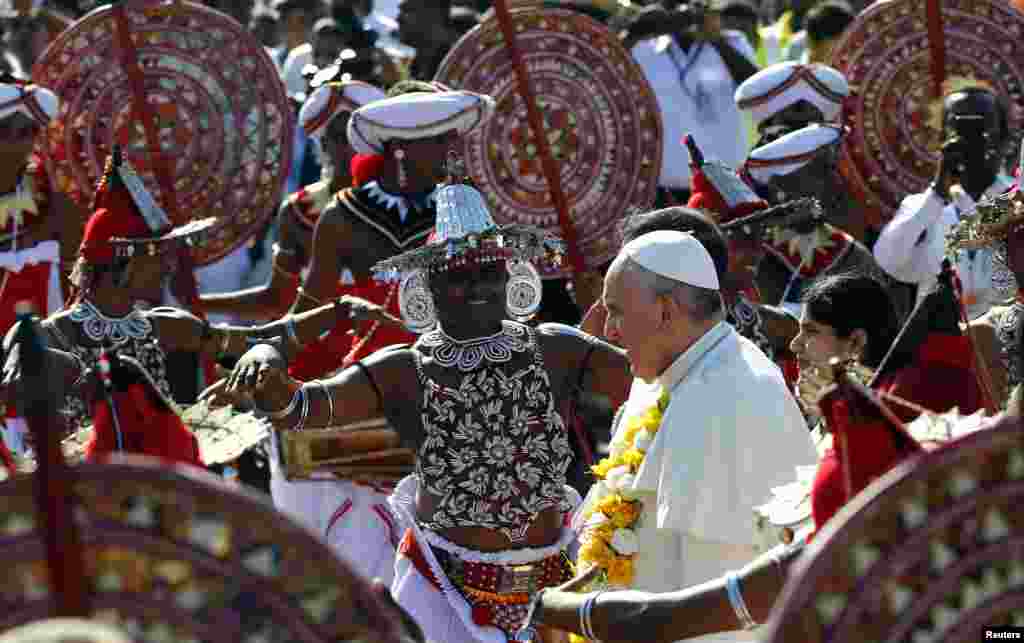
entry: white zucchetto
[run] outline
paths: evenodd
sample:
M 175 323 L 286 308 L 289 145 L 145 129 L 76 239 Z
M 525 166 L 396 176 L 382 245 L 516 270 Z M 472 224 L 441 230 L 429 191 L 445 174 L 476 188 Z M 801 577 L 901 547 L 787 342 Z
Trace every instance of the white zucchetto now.
M 690 233 L 668 230 L 659 230 L 642 235 L 626 244 L 620 251 L 621 256 L 627 257 L 646 269 L 667 278 L 693 286 L 717 291 L 720 287 L 717 273 L 713 260 L 704 246 Z

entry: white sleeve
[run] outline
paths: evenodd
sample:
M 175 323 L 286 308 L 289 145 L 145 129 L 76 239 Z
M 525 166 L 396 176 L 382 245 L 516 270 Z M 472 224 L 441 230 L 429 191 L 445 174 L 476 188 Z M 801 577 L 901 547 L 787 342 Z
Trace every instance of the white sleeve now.
M 901 282 L 916 284 L 928 281 L 940 272 L 945 243 L 942 222 L 945 205 L 943 201 L 931 188 L 924 192 L 906 197 L 893 218 L 883 229 L 874 246 L 873 253 L 878 264 L 887 273 Z

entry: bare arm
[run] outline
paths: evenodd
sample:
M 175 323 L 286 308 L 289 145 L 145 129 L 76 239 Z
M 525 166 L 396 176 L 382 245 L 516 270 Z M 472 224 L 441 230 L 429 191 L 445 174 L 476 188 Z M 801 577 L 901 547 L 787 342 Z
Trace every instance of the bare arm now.
M 538 332 L 552 340 L 555 355 L 564 364 L 566 381 L 573 387 L 579 381 L 583 390 L 606 397 L 616 406 L 627 399 L 633 379 L 628 360 L 624 351 L 577 328 L 561 324 L 548 323 L 538 326 Z M 545 353 L 551 352 L 546 344 Z
M 665 643 L 720 632 L 738 630 L 741 626 L 727 596 L 724 577 L 674 592 L 658 594 L 632 591 L 603 592 L 594 603 L 591 619 L 594 631 L 600 640 L 607 642 L 626 642 Z M 760 557 L 739 572 L 740 590 L 754 621 L 764 623 L 783 588 L 788 570 L 797 557 L 800 548 L 778 549 L 780 557 L 777 563 L 771 554 Z M 589 595 L 553 590 L 544 592 L 534 616 L 534 622 L 571 632 L 581 633 L 580 614 L 582 605 Z
M 332 201 L 324 210 L 318 220 L 313 233 L 312 247 L 308 272 L 299 295 L 292 308 L 292 313 L 299 313 L 318 306 L 334 297 L 344 261 L 351 254 L 350 241 L 351 235 L 346 221 L 337 212 L 337 201 Z
M 158 325 L 158 335 L 166 347 L 177 350 L 203 353 L 212 358 L 241 355 L 257 344 L 267 343 L 274 344 L 286 358 L 291 358 L 305 346 L 317 340 L 345 319 L 367 319 L 401 325 L 401 321 L 389 315 L 381 306 L 353 297 L 343 297 L 328 304 L 296 314 L 290 314 L 276 321 L 253 327 L 240 327 L 225 325 L 213 326 L 180 309 L 160 308 L 150 311 L 149 315 Z
M 294 301 L 300 279 L 299 274 L 306 263 L 309 231 L 302 229 L 291 213 L 291 204 L 287 201 L 281 205 L 278 214 L 279 240 L 274 246 L 271 277 L 267 284 L 235 292 L 202 295 L 201 300 L 205 312 L 233 314 L 245 319 L 254 320 L 280 317 L 286 313 Z

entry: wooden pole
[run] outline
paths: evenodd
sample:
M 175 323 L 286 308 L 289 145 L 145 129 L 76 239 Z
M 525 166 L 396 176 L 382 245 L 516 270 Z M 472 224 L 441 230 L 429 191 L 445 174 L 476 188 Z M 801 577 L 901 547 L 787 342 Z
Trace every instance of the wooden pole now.
M 529 75 L 518 45 L 507 0 L 495 0 L 494 5 L 495 14 L 516 74 L 518 91 L 527 108 L 528 119 L 534 142 L 538 151 L 552 200 L 557 212 L 559 224 L 567 250 L 568 261 L 574 277 L 579 277 L 586 269 L 579 249 L 576 232 L 572 220 L 568 201 L 561 184 L 559 166 L 552 156 L 547 139 L 544 121 L 529 79 Z

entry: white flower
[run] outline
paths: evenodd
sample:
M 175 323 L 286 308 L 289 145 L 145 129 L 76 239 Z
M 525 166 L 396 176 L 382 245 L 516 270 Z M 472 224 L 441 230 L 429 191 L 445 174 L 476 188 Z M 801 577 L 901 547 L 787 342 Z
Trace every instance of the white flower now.
M 593 497 L 596 499 L 600 499 L 608 495 L 611 491 L 611 490 L 604 480 L 597 480 L 594 484 L 592 488 Z
M 635 532 L 630 529 L 617 529 L 612 536 L 611 545 L 618 554 L 625 556 L 633 555 L 637 553 L 639 549 L 639 543 Z
M 619 490 L 619 485 L 618 481 L 621 477 L 630 473 L 630 468 L 624 464 L 613 468 L 608 471 L 604 480 L 610 490 L 615 491 Z
M 617 458 L 621 456 L 626 450 L 626 446 L 621 442 L 614 442 L 610 445 L 609 450 L 609 455 L 613 458 Z
M 635 482 L 635 475 L 628 473 L 621 476 L 617 479 L 617 485 L 616 491 L 621 494 L 625 495 L 630 492 Z
M 591 528 L 595 528 L 609 521 L 609 519 L 606 515 L 601 512 L 594 512 L 587 521 L 586 526 Z
M 634 439 L 634 447 L 639 450 L 646 452 L 653 442 L 655 436 L 645 428 L 637 433 Z

